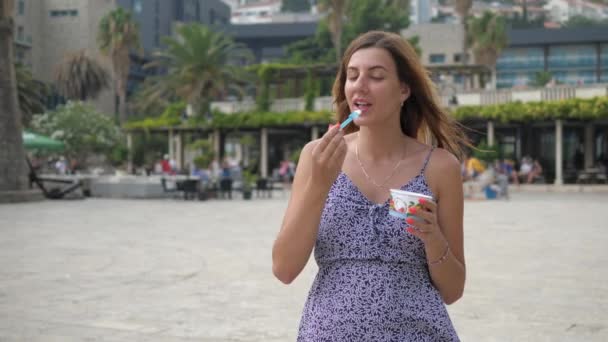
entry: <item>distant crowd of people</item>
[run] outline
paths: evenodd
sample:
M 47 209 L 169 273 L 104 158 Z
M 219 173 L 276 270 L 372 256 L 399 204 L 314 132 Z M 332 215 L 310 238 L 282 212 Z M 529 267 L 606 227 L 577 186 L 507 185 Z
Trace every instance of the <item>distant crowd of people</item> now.
M 499 159 L 488 165 L 479 159 L 473 156 L 469 156 L 462 164 L 462 175 L 465 187 L 465 197 L 473 197 L 477 194 L 482 193 L 488 189 L 492 192 L 496 193 L 496 197 L 503 197 L 508 198 L 508 188 L 510 183 L 517 185 L 523 183 L 530 184 L 543 179 L 543 169 L 539 161 L 529 156 L 522 157 L 518 170 L 515 161 L 508 159 Z

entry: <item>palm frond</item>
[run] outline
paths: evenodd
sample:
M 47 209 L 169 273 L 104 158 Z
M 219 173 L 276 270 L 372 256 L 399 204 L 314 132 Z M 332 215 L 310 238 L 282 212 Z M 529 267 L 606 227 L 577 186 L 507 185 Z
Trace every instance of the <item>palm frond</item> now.
M 105 69 L 94 59 L 88 56 L 84 50 L 79 51 L 67 54 L 62 61 L 56 66 L 54 78 L 58 93 L 67 98 L 73 100 L 84 100 L 97 98 L 101 91 L 110 87 L 110 73 Z
M 22 122 L 24 126 L 28 127 L 33 115 L 36 114 L 43 113 L 46 108 L 46 99 L 50 90 L 47 85 L 41 81 L 34 79 L 30 71 L 24 66 L 16 63 L 15 68 L 17 88 L 19 104 L 22 115 Z

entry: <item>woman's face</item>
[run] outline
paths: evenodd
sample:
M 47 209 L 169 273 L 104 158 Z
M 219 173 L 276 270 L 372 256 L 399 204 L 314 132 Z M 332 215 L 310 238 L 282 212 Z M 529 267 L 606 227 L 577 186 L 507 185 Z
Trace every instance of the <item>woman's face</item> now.
M 399 80 L 395 63 L 389 52 L 381 48 L 365 48 L 357 51 L 353 54 L 347 66 L 345 88 L 345 95 L 351 112 L 357 109 L 361 110 L 361 115 L 354 122 L 359 126 L 369 126 L 381 123 L 392 122 L 399 117 L 401 105 L 409 95 L 409 87 Z

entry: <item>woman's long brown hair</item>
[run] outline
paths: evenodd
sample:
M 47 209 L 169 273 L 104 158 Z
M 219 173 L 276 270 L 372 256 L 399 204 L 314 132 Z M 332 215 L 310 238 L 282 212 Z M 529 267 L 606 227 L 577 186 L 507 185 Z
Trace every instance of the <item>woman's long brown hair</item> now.
M 345 53 L 333 86 L 333 95 L 337 109 L 337 118 L 340 123 L 349 116 L 349 109 L 345 94 L 346 71 L 351 57 L 358 50 L 368 48 L 382 48 L 389 52 L 395 63 L 400 81 L 408 85 L 410 89 L 410 95 L 406 100 L 401 108 L 400 123 L 403 133 L 422 142 L 444 148 L 452 153 L 461 160 L 464 158 L 464 146 L 471 146 L 461 124 L 452 118 L 441 106 L 433 84 L 427 72 L 419 61 L 417 54 L 410 44 L 402 37 L 394 33 L 379 31 L 370 31 L 358 37 L 350 44 Z M 345 129 L 345 133 L 352 133 L 360 129 L 354 125 L 350 125 Z

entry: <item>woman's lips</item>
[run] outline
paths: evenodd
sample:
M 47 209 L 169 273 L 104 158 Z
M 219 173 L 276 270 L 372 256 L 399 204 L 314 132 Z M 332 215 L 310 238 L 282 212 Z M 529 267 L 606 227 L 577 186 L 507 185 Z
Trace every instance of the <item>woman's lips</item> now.
M 362 103 L 354 102 L 353 110 L 357 110 L 357 109 L 361 111 L 361 115 L 362 114 L 368 111 L 372 105 L 369 103 Z

